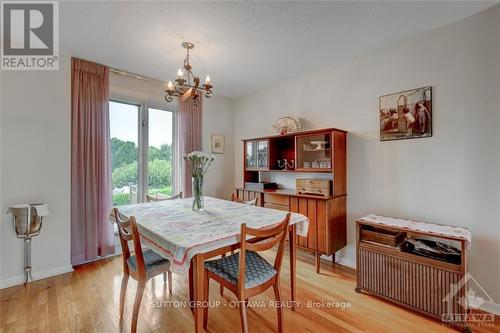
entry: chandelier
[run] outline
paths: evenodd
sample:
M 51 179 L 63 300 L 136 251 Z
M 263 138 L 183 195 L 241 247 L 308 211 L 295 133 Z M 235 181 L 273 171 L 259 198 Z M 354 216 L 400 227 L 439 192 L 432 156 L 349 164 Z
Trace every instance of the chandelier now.
M 204 94 L 206 98 L 212 97 L 212 87 L 209 75 L 207 75 L 204 84 L 200 86 L 200 79 L 193 74 L 191 64 L 190 66 L 189 51 L 194 48 L 194 44 L 190 42 L 182 42 L 182 47 L 186 49 L 187 54 L 184 60 L 183 69 L 184 70 L 178 69 L 177 78 L 175 81 L 175 87 L 171 81 L 168 82 L 166 91 L 165 100 L 168 102 L 172 102 L 174 96 L 179 98 L 182 102 L 192 97 L 194 105 L 198 105 L 201 94 Z

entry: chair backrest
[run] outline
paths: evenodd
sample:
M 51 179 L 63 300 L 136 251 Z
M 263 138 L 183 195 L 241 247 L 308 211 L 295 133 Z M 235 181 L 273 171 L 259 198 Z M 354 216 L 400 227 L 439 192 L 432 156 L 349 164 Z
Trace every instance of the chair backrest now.
M 240 245 L 239 264 L 239 271 L 238 290 L 242 296 L 245 288 L 244 280 L 246 265 L 246 251 L 248 250 L 257 252 L 269 250 L 277 244 L 279 244 L 274 263 L 274 267 L 277 272 L 277 278 L 279 278 L 284 251 L 285 239 L 289 226 L 291 213 L 287 213 L 287 214 L 283 221 L 269 228 L 258 229 L 247 227 L 245 223 L 241 225 Z M 250 243 L 246 240 L 248 235 L 264 239 L 263 241 L 255 243 Z
M 128 244 L 129 240 L 133 242 L 134 249 L 134 253 L 136 258 L 137 270 L 137 274 L 140 276 L 146 274 L 144 260 L 140 238 L 136 223 L 135 217 L 131 216 L 128 218 L 122 215 L 117 208 L 113 208 L 115 220 L 117 224 L 122 251 L 123 257 L 123 266 L 124 272 L 130 273 L 127 263 L 127 261 L 131 256 Z
M 254 199 L 247 201 L 243 200 L 239 198 L 233 193 L 232 193 L 231 197 L 231 201 L 244 204 L 251 205 L 252 205 L 256 206 L 257 204 L 258 197 L 255 197 Z
M 163 194 L 157 193 L 155 196 L 147 194 L 146 197 L 147 202 L 151 203 L 152 202 L 156 202 L 168 200 L 181 199 L 183 198 L 183 192 L 179 192 L 177 195 L 171 196 L 161 195 Z

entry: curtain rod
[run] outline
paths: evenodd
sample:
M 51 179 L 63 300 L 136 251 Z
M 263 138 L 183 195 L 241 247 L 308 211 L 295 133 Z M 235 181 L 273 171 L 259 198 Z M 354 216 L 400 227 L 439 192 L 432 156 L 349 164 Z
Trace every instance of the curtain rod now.
M 159 82 L 165 84 L 167 84 L 167 82 L 162 80 L 156 79 L 150 77 L 137 74 L 127 71 L 115 68 L 109 67 L 108 67 L 110 72 L 120 75 L 126 76 L 146 81 L 150 81 Z

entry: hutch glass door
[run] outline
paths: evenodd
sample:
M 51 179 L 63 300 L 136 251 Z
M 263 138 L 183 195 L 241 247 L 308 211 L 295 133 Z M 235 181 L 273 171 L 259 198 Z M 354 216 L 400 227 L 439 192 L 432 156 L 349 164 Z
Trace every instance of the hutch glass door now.
M 250 170 L 267 169 L 269 168 L 268 163 L 268 140 L 254 140 L 252 141 L 247 141 L 246 144 L 245 167 Z

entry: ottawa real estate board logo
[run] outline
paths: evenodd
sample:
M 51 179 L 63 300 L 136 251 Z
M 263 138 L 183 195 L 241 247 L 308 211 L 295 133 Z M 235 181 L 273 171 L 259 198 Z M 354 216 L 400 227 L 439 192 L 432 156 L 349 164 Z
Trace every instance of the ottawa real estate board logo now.
M 59 19 L 58 3 L 54 1 L 27 2 L 21 1 L 1 1 L 1 57 L 0 68 L 3 70 L 57 70 L 59 63 L 59 34 L 58 17 Z

